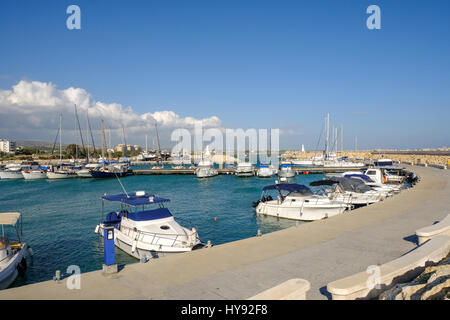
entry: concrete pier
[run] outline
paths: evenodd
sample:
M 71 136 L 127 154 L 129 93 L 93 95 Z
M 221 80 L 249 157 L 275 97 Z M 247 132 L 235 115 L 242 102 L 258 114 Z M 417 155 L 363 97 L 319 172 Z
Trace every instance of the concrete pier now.
M 384 201 L 327 219 L 304 224 L 268 234 L 187 253 L 169 256 L 144 263 L 127 265 L 115 275 L 102 275 L 102 270 L 81 274 L 81 288 L 68 290 L 65 278 L 58 283 L 52 280 L 35 284 L 0 291 L 0 299 L 246 299 L 290 279 L 301 278 L 310 282 L 311 288 L 308 292 L 308 299 L 328 299 L 331 295 L 325 290 L 328 283 L 365 270 L 367 266 L 381 264 L 394 259 L 415 248 L 417 240 L 415 231 L 447 216 L 450 205 L 450 172 L 440 169 L 411 166 L 406 168 L 416 173 L 422 179 L 416 186 Z

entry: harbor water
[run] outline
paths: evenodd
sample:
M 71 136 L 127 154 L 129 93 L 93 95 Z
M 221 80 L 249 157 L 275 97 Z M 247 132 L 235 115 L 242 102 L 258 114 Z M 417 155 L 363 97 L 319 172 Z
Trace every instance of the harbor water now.
M 67 267 L 77 265 L 82 273 L 101 269 L 103 261 L 103 248 L 101 237 L 93 231 L 101 219 L 101 195 L 124 193 L 117 179 L 108 179 L 100 180 L 75 178 L 58 180 L 0 180 L 0 212 L 17 211 L 23 213 L 23 240 L 31 245 L 34 255 L 24 278 L 18 277 L 13 287 L 52 279 L 57 269 L 67 276 Z M 142 190 L 172 200 L 166 205 L 176 218 L 180 218 L 180 224 L 190 227 L 181 220 L 190 221 L 198 230 L 201 241 L 205 243 L 209 240 L 215 245 L 256 236 L 259 230 L 264 234 L 292 226 L 298 222 L 273 217 L 257 216 L 251 202 L 260 198 L 263 186 L 275 183 L 275 178 L 241 178 L 230 175 L 221 175 L 206 179 L 199 179 L 192 175 L 144 175 L 127 177 L 120 179 L 127 192 Z M 299 175 L 288 181 L 308 185 L 311 181 L 323 179 L 322 173 L 312 175 Z M 116 260 L 119 265 L 139 262 L 116 248 Z M 105 209 L 112 211 L 118 210 L 119 206 L 109 204 Z

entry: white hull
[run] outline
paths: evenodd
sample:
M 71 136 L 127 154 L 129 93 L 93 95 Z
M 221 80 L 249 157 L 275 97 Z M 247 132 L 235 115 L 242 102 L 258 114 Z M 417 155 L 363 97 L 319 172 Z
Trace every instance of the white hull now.
M 313 165 L 313 161 L 311 160 L 294 160 L 293 159 L 292 164 L 296 166 L 307 167 L 312 167 Z
M 182 242 L 176 241 L 177 237 L 169 238 L 158 237 L 156 234 L 144 234 L 136 233 L 135 231 L 127 230 L 123 232 L 117 229 L 114 229 L 114 240 L 116 247 L 117 247 L 128 254 L 138 259 L 165 255 L 171 253 L 179 253 L 192 251 L 195 246 L 201 244 L 196 235 L 190 230 L 183 228 L 187 236 L 190 234 L 197 239 L 196 240 L 194 245 L 188 246 L 178 245 Z M 104 236 L 103 227 L 101 224 L 99 230 L 101 236 Z M 178 244 L 174 245 L 174 243 Z
M 52 172 L 47 172 L 47 178 L 50 179 L 62 179 L 73 178 L 77 176 L 78 175 L 70 173 Z
M 218 171 L 216 169 L 212 168 L 197 168 L 195 171 L 196 176 L 199 178 L 204 178 L 216 176 L 218 175 Z
M 257 172 L 257 176 L 259 177 L 268 178 L 272 177 L 275 174 L 271 169 L 267 170 L 259 169 Z
M 78 173 L 76 173 L 78 177 L 87 178 L 92 178 L 92 175 L 90 170 L 88 169 L 82 169 L 78 171 L 76 172 Z
M 315 202 L 311 200 L 308 202 L 301 201 L 289 202 L 283 202 L 280 204 L 278 200 L 271 200 L 273 201 L 260 202 L 256 208 L 256 213 L 271 216 L 295 220 L 310 221 L 319 220 L 337 215 L 342 213 L 347 209 L 347 205 L 341 202 L 333 201 L 320 201 Z
M 8 171 L 4 170 L 6 171 L 0 171 L 0 179 L 4 180 L 11 179 L 22 179 L 24 178 L 21 172 L 22 171 Z
M 278 173 L 278 176 L 281 177 L 290 178 L 295 177 L 296 174 L 294 170 L 290 169 L 291 170 L 286 170 L 280 169 Z
M 12 258 L 6 261 L 4 259 L 0 264 L 0 290 L 7 288 L 14 282 L 18 275 L 18 265 L 22 260 L 26 251 L 28 248 L 27 244 L 24 243 L 22 249 L 15 254 Z
M 372 204 L 379 201 L 383 199 L 381 195 L 377 193 L 368 192 L 366 193 L 347 192 L 343 194 L 342 193 L 338 194 L 333 197 L 334 200 L 343 202 L 350 205 L 367 205 Z
M 29 171 L 31 172 L 22 171 L 23 178 L 26 180 L 46 179 L 47 179 L 47 177 L 46 172 L 40 171 Z
M 251 171 L 236 171 L 235 174 L 236 176 L 241 177 L 249 177 L 254 176 L 254 174 L 253 170 Z

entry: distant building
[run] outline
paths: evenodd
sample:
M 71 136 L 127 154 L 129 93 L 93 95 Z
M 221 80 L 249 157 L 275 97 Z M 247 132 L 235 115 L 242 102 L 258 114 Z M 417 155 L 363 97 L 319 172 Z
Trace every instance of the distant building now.
M 115 148 L 116 152 L 133 151 L 139 151 L 140 149 L 141 148 L 137 145 L 130 145 L 118 144 Z
M 11 153 L 15 151 L 16 147 L 16 143 L 12 141 L 0 139 L 0 152 L 9 153 Z

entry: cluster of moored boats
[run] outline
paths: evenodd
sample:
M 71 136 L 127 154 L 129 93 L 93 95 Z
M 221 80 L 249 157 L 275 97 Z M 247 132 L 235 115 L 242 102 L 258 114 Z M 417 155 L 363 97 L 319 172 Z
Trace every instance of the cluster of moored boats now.
M 35 162 L 22 164 L 14 163 L 7 164 L 4 170 L 0 170 L 0 179 L 4 180 L 17 179 L 33 180 L 42 179 L 52 179 L 83 178 L 98 178 L 121 177 L 132 174 L 132 171 L 128 163 L 110 162 L 105 161 L 98 163 L 76 164 L 66 164 L 62 163 L 57 165 L 40 165 Z
M 406 187 L 406 182 L 413 184 L 419 179 L 414 174 L 392 166 L 374 166 L 362 171 L 350 171 L 339 173 L 328 174 L 325 179 L 314 181 L 307 186 L 293 183 L 276 183 L 263 188 L 261 198 L 252 204 L 258 214 L 297 220 L 310 221 L 328 218 L 359 207 L 372 204 L 381 201 L 398 193 Z M 271 192 L 277 193 L 272 197 Z

